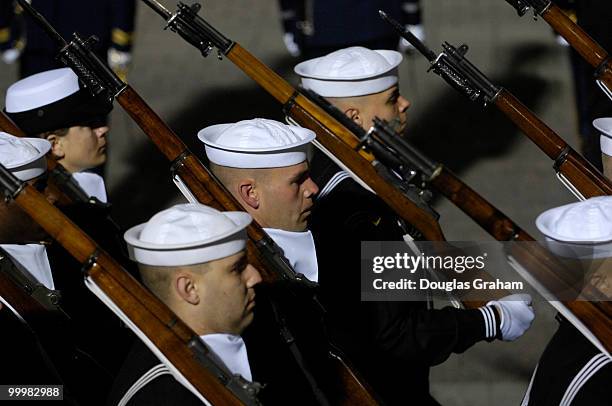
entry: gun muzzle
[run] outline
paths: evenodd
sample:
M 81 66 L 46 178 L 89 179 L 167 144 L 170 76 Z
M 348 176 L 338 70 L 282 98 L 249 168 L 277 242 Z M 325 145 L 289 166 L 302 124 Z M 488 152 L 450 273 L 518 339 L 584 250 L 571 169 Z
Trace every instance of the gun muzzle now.
M 411 44 L 431 62 L 433 62 L 437 57 L 437 55 L 407 29 L 402 26 L 399 22 L 390 17 L 383 11 L 379 9 L 379 14 L 382 19 L 393 27 L 393 28 L 401 37 L 405 39 Z

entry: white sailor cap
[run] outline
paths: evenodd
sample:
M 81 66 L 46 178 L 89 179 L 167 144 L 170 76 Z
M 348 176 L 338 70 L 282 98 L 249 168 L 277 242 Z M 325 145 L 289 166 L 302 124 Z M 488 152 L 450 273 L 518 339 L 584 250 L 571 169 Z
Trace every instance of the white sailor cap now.
M 214 125 L 205 128 L 198 132 L 198 137 L 205 145 L 205 151 L 211 162 L 223 166 L 238 168 L 271 168 L 291 166 L 303 162 L 307 159 L 308 144 L 315 139 L 315 134 L 310 130 L 299 127 L 286 125 L 277 121 L 259 118 L 246 120 L 235 123 Z
M 45 173 L 47 169 L 47 162 L 45 156 L 51 148 L 51 144 L 47 140 L 36 138 L 19 138 L 4 132 L 0 132 L 0 163 L 9 170 L 20 180 L 25 181 L 33 179 Z
M 381 92 L 398 83 L 398 67 L 403 58 L 400 52 L 389 50 L 372 50 L 362 47 L 349 47 L 331 53 L 325 56 L 305 61 L 295 66 L 294 71 L 301 76 L 301 83 L 304 88 L 312 90 L 324 97 L 345 97 L 362 96 Z
M 199 264 L 227 257 L 237 253 L 245 248 L 247 239 L 246 228 L 251 222 L 251 216 L 245 212 L 221 212 L 215 209 L 199 204 L 178 204 L 155 215 L 147 222 L 131 228 L 125 232 L 124 238 L 127 243 L 130 259 L 142 264 L 157 266 L 183 266 Z
M 598 118 L 593 121 L 593 126 L 601 132 L 600 139 L 601 152 L 608 156 L 612 156 L 612 117 L 605 118 Z
M 105 125 L 106 116 L 112 108 L 112 104 L 102 95 L 93 98 L 86 89 L 81 88 L 77 75 L 70 68 L 62 68 L 47 71 L 32 75 L 16 82 L 8 88 L 5 100 L 5 113 L 27 134 L 32 135 L 77 125 L 86 125 L 93 128 Z
M 573 257 L 581 259 L 612 257 L 612 196 L 598 196 L 587 200 L 566 205 L 547 210 L 538 216 L 536 220 L 536 226 L 546 237 L 549 242 L 549 249 L 559 255 L 566 257 Z

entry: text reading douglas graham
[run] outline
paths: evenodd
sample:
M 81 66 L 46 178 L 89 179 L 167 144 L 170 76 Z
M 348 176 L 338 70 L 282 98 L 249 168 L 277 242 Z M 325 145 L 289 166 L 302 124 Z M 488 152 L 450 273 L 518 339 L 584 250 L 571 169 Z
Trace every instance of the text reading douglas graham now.
M 424 254 L 416 255 L 411 255 L 407 253 L 398 253 L 392 256 L 373 256 L 372 271 L 377 275 L 389 270 L 401 270 L 413 276 L 418 270 L 432 272 L 449 271 L 461 274 L 467 271 L 481 271 L 485 268 L 486 254 L 478 256 L 429 256 Z M 476 277 L 472 280 L 435 280 L 425 277 L 416 279 L 402 278 L 392 281 L 386 281 L 380 278 L 376 278 L 372 281 L 374 290 L 442 290 L 446 291 L 463 290 L 496 290 L 500 289 L 513 290 L 523 290 L 523 281 L 504 281 L 497 278 L 484 280 Z

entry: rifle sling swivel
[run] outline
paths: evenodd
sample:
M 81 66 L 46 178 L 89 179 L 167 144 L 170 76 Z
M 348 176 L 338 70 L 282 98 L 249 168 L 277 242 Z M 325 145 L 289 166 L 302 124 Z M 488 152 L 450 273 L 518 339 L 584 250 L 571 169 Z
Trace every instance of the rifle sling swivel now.
M 604 74 L 607 69 L 608 69 L 612 70 L 612 57 L 608 55 L 596 68 L 594 73 L 594 77 L 597 79 L 601 78 Z
M 95 249 L 95 250 L 87 259 L 83 264 L 81 270 L 86 276 L 92 268 L 97 264 L 97 260 L 99 256 L 100 253 L 98 249 Z
M 282 109 L 283 113 L 288 116 L 290 116 L 290 113 L 293 108 L 296 104 L 295 99 L 300 95 L 299 91 L 295 90 L 286 103 L 283 104 Z
M 567 144 L 566 146 L 559 155 L 554 161 L 553 166 L 556 172 L 559 172 L 561 165 L 566 161 L 568 156 L 571 151 L 571 147 Z
M 184 166 L 184 163 L 186 160 L 191 154 L 188 150 L 185 150 L 173 160 L 170 166 L 170 171 L 173 178 L 177 173 L 180 167 Z

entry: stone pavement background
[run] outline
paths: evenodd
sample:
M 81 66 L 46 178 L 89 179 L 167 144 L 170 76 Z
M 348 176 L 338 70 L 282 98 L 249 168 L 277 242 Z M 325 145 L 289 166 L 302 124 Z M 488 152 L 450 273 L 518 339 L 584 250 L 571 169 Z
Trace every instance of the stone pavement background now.
M 541 237 L 534 225 L 535 217 L 545 209 L 573 201 L 573 197 L 555 180 L 551 161 L 492 106 L 485 110 L 467 101 L 433 73 L 426 73 L 427 63 L 420 55 L 411 55 L 401 66 L 401 91 L 413 103 L 409 113 L 411 137 L 414 143 L 432 158 L 445 164 L 471 186 L 534 236 Z M 428 46 L 438 52 L 443 41 L 458 45 L 465 42 L 470 46 L 468 58 L 496 83 L 503 85 L 576 148 L 576 123 L 568 58 L 565 50 L 557 46 L 546 23 L 526 17 L 520 19 L 504 0 L 432 0 L 423 2 Z M 139 4 L 134 63 L 129 79 L 131 84 L 164 120 L 197 152 L 203 150 L 194 139 L 198 130 L 210 124 L 257 117 L 282 118 L 278 104 L 229 61 L 220 61 L 213 55 L 205 59 L 174 33 L 163 31 L 161 19 L 144 5 Z M 554 313 L 547 304 L 535 303 L 538 314 L 534 327 L 515 343 L 482 343 L 432 369 L 432 392 L 443 405 L 518 405 L 539 356 L 555 328 Z M 182 199 L 169 179 L 167 162 L 118 106 L 113 113 L 107 180 L 110 197 L 121 225 L 128 227 L 145 220 L 155 212 Z M 292 83 L 297 83 L 291 68 L 295 62 L 283 48 L 276 0 L 208 0 L 202 12 L 210 22 L 225 35 L 238 42 Z M 491 241 L 490 237 L 448 201 L 437 199 L 434 206 L 441 216 L 441 224 L 449 241 Z M 16 67 L 1 65 L 0 70 L 0 89 L 3 93 L 16 76 Z M 174 7 L 172 1 L 164 1 L 168 7 Z

